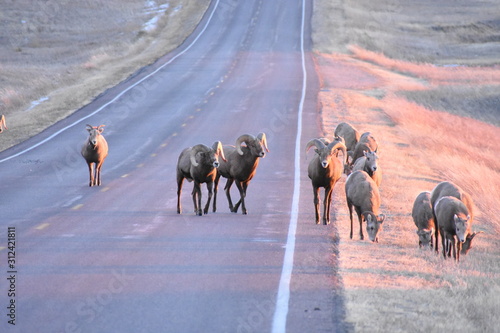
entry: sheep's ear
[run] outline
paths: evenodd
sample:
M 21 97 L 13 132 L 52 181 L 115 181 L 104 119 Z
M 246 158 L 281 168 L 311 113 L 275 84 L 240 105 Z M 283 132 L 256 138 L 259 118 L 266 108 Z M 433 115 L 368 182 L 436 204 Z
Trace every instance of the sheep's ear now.
M 378 217 L 378 221 L 381 225 L 384 221 L 386 216 L 384 214 L 380 214 Z
M 470 219 L 470 215 L 467 215 L 467 221 L 471 220 Z
M 459 220 L 457 219 L 459 219 L 457 214 L 454 214 L 454 218 L 453 216 L 455 223 Z
M 98 128 L 99 133 L 102 133 L 104 130 L 104 126 L 106 125 L 100 125 Z

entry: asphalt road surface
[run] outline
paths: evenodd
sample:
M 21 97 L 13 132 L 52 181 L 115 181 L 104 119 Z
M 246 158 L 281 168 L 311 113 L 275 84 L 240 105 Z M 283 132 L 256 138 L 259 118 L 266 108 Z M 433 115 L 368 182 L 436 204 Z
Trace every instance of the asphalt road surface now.
M 336 226 L 315 226 L 311 186 L 307 174 L 307 157 L 303 150 L 308 140 L 319 135 L 316 95 L 319 87 L 310 52 L 310 21 L 312 1 L 215 0 L 192 36 L 176 50 L 99 97 L 92 103 L 32 139 L 0 154 L 0 282 L 0 332 L 336 332 L 348 329 L 342 320 L 344 311 L 336 265 Z M 175 166 L 181 149 L 200 143 L 210 145 L 217 140 L 230 145 L 243 133 L 255 134 L 266 132 L 270 151 L 261 161 L 247 194 L 248 215 L 230 213 L 221 183 L 217 212 L 200 217 L 193 214 L 190 192 L 193 184 L 186 182 L 182 196 L 183 214 L 176 214 Z M 102 186 L 89 188 L 87 167 L 79 151 L 87 135 L 86 123 L 96 126 L 103 124 L 110 151 L 102 172 Z

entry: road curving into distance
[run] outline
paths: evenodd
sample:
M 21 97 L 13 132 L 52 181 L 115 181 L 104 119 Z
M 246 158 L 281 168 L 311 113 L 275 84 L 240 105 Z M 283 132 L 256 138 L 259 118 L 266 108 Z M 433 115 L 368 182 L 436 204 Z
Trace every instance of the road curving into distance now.
M 246 1 L 214 0 L 194 33 L 176 50 L 100 96 L 95 101 L 33 138 L 0 154 L 1 193 L 0 248 L 0 278 L 14 289 L 13 294 L 2 287 L 0 306 L 5 313 L 0 317 L 0 331 L 12 332 L 321 332 L 344 331 L 346 327 L 342 320 L 344 311 L 336 265 L 336 231 L 334 226 L 315 226 L 311 186 L 306 173 L 308 158 L 304 152 L 305 142 L 319 135 L 316 100 L 319 85 L 311 59 L 310 22 L 312 1 Z M 254 134 L 266 132 L 270 151 L 261 162 L 247 192 L 248 215 L 230 213 L 221 180 L 217 212 L 199 217 L 192 212 L 191 183 L 185 183 L 182 199 L 183 215 L 176 214 L 175 165 L 182 149 L 200 143 L 210 145 L 217 140 L 230 145 L 243 133 Z M 79 151 L 86 137 L 86 123 L 96 126 L 104 124 L 110 153 L 102 168 L 102 186 L 89 188 L 87 167 Z M 16 250 L 12 267 L 7 266 L 10 250 Z M 15 242 L 15 249 L 8 241 L 9 235 Z M 207 191 L 203 185 L 203 203 Z

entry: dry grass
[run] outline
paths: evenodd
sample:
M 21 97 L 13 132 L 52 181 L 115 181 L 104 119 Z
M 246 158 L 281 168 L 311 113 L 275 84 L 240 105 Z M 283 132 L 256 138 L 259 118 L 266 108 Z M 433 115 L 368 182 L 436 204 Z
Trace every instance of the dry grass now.
M 382 212 L 388 215 L 378 244 L 349 238 L 349 220 L 342 183 L 337 185 L 335 205 L 339 219 L 337 226 L 340 236 L 340 273 L 343 280 L 347 302 L 347 320 L 353 324 L 356 332 L 419 332 L 449 330 L 461 332 L 495 332 L 500 322 L 496 312 L 500 305 L 496 296 L 500 290 L 500 241 L 497 235 L 500 231 L 498 199 L 500 195 L 499 128 L 493 124 L 499 124 L 498 88 L 500 84 L 500 70 L 499 66 L 477 67 L 458 66 L 446 67 L 408 61 L 412 60 L 423 61 L 439 36 L 419 34 L 428 28 L 427 17 L 415 16 L 402 20 L 404 11 L 388 10 L 388 1 L 366 2 L 317 1 L 315 24 L 315 48 L 331 53 L 316 53 L 316 65 L 322 80 L 322 90 L 319 95 L 323 122 L 323 135 L 330 136 L 339 122 L 348 121 L 361 131 L 372 131 L 380 142 L 380 161 L 384 176 L 381 186 Z M 414 198 L 422 191 L 430 191 L 439 181 L 452 180 L 470 193 L 475 201 L 477 214 L 473 229 L 484 231 L 470 252 L 459 264 L 418 248 L 418 239 L 410 213 Z M 463 8 L 469 20 L 485 20 L 478 13 L 459 1 L 454 11 L 439 26 L 451 27 Z M 384 14 L 388 23 L 397 20 L 397 24 L 380 27 L 368 24 L 371 18 L 381 19 Z M 452 38 L 465 41 L 473 31 L 458 27 Z M 468 64 L 468 47 L 463 53 L 439 59 L 444 63 L 462 58 Z M 318 23 L 318 12 L 329 18 L 327 9 L 338 9 L 340 4 L 342 9 L 330 15 L 338 19 Z M 425 3 L 428 7 L 422 14 L 433 12 L 430 2 L 411 2 L 409 9 Z M 474 62 L 491 63 L 490 54 L 486 51 Z M 418 45 L 399 43 L 401 35 L 410 40 L 421 39 Z M 419 33 L 403 33 L 401 26 L 410 26 Z M 438 13 L 449 1 L 435 3 Z M 479 30 L 479 37 L 486 38 L 485 31 Z M 347 44 L 347 40 L 359 42 L 355 45 Z M 369 38 L 375 38 L 371 45 L 367 45 Z M 358 25 L 363 21 L 370 29 Z M 461 39 L 465 29 L 468 37 Z M 472 106 L 462 105 L 468 100 Z M 351 18 L 365 17 L 364 21 Z M 345 29 L 354 26 L 359 30 Z M 411 50 L 414 56 L 406 57 Z
M 1 150 L 18 143 L 48 127 L 56 121 L 62 119 L 89 102 L 108 88 L 122 81 L 142 67 L 153 62 L 179 45 L 192 32 L 209 4 L 209 0 L 192 1 L 174 0 L 145 1 L 141 0 L 111 1 L 86 0 L 77 2 L 65 1 L 53 1 L 35 2 L 23 0 L 19 1 L 2 1 L 0 43 L 0 113 L 6 114 L 9 131 L 2 133 Z M 157 16 L 158 20 L 155 27 L 146 23 Z

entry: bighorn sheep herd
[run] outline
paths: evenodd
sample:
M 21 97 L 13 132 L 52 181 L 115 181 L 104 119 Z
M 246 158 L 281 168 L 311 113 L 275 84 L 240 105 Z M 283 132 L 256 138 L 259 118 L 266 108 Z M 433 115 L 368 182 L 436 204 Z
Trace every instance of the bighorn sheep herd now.
M 346 200 L 350 219 L 350 238 L 353 239 L 353 209 L 358 216 L 360 240 L 364 240 L 363 223 L 366 223 L 366 231 L 370 240 L 377 243 L 386 216 L 379 213 L 381 202 L 379 189 L 382 179 L 378 153 L 379 145 L 373 134 L 368 132 L 361 134 L 350 124 L 343 122 L 336 127 L 332 141 L 326 138 L 315 138 L 308 141 L 305 148 L 306 153 L 314 147 L 314 155 L 308 164 L 308 173 L 313 189 L 313 199 L 316 224 L 330 225 L 330 214 L 333 188 L 345 172 L 346 176 L 345 187 Z M 179 156 L 176 169 L 177 181 L 177 213 L 181 215 L 181 195 L 184 179 L 194 183 L 192 193 L 195 214 L 201 216 L 208 213 L 213 196 L 213 212 L 217 211 L 217 194 L 219 179 L 224 176 L 227 180 L 224 188 L 231 213 L 237 213 L 240 206 L 243 215 L 248 213 L 245 201 L 248 186 L 255 174 L 260 161 L 269 151 L 265 133 L 260 133 L 255 137 L 249 134 L 243 134 L 237 138 L 234 146 L 223 146 L 219 140 L 209 147 L 201 143 L 182 150 Z M 455 184 L 446 181 L 438 184 L 431 192 L 427 191 L 419 193 L 414 202 L 411 214 L 414 223 L 417 228 L 418 242 L 420 248 L 434 248 L 439 253 L 439 235 L 441 238 L 443 258 L 452 257 L 458 262 L 461 254 L 467 254 L 472 247 L 472 241 L 480 232 L 471 230 L 474 217 L 474 205 L 470 195 Z M 89 186 L 101 186 L 101 167 L 108 154 L 108 145 L 102 133 L 104 125 L 96 126 L 86 125 L 89 135 L 82 148 L 81 153 L 88 165 L 89 173 Z M 234 206 L 229 191 L 234 182 L 241 196 Z M 209 196 L 202 210 L 202 195 L 201 186 L 205 182 Z M 320 188 L 324 188 L 323 217 L 320 219 Z M 0 131 L 6 128 L 4 116 L 0 120 Z

